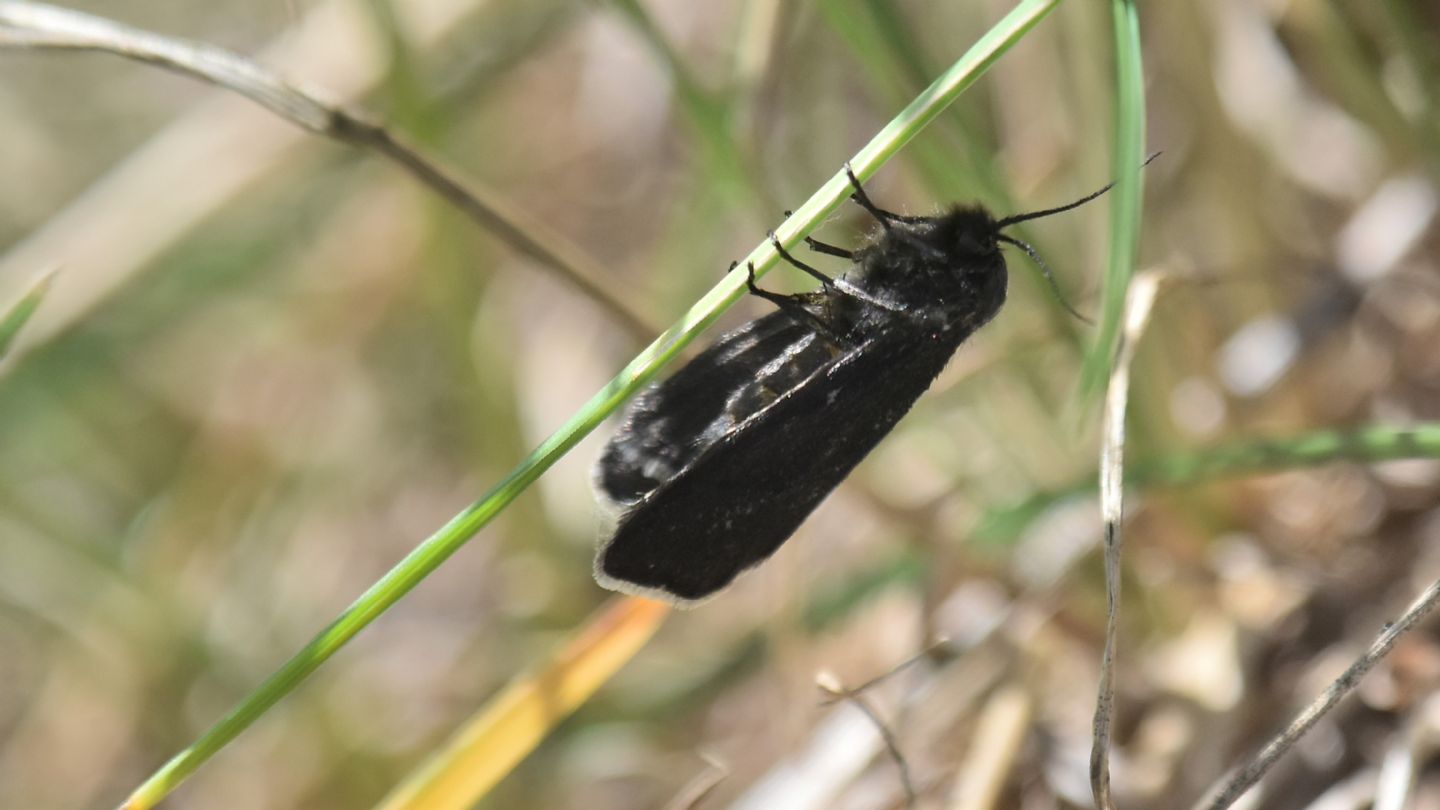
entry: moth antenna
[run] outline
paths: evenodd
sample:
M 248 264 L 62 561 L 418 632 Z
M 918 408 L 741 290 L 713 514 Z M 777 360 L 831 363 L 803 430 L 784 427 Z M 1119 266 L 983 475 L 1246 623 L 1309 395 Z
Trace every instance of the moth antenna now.
M 1110 182 L 1100 189 L 1068 204 L 1048 209 L 1005 217 L 997 221 L 995 227 L 1001 229 L 1022 222 L 1050 216 L 1068 211 L 1090 202 L 1106 193 L 1114 186 L 1114 182 Z M 1161 151 L 1155 151 L 1141 165 L 1142 170 L 1160 155 Z
M 1050 269 L 1031 245 L 1019 239 L 1000 233 L 995 234 L 997 240 L 1016 246 L 1026 253 L 1039 268 L 1050 287 L 1057 301 L 1073 316 L 1085 323 L 1093 325 L 1093 321 L 1075 310 L 1065 298 Z
M 1090 202 L 1106 193 L 1113 187 L 1114 183 L 1112 182 L 1099 189 L 1073 202 L 1060 206 L 1048 209 L 1005 217 L 996 221 L 995 227 L 998 229 L 1007 227 L 1018 223 L 1050 216 L 1068 211 Z

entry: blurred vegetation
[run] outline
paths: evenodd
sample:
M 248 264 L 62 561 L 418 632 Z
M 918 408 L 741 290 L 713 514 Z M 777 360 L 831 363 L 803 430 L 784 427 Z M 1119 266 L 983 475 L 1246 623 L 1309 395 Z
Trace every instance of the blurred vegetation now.
M 213 88 L 104 56 L 0 51 L 0 330 L 56 263 L 61 271 L 16 338 L 0 397 L 0 807 L 109 807 L 234 705 L 416 544 L 509 471 L 640 348 L 604 312 L 375 159 L 212 102 Z M 1440 144 L 1440 10 L 1419 1 L 1141 3 L 1149 148 L 1165 152 L 1147 171 L 1140 265 L 1175 273 L 1134 367 L 1130 459 L 1153 459 L 1168 486 L 1131 500 L 1115 788 L 1125 809 L 1188 802 L 1306 701 L 1440 569 L 1440 470 L 1431 441 L 1409 453 L 1315 452 L 1314 436 L 1389 437 L 1440 418 L 1440 246 L 1435 235 Z M 907 670 L 872 690 L 930 807 L 964 791 L 1002 687 L 1020 687 L 1029 705 L 1022 745 L 999 778 L 999 806 L 1089 807 L 1084 771 L 1103 610 L 1094 501 L 1069 497 L 1093 479 L 1097 420 L 1079 382 L 1092 330 L 1065 315 L 1021 256 L 1013 258 L 1011 303 L 959 356 L 916 410 L 773 560 L 704 608 L 671 617 L 650 645 L 482 801 L 489 808 L 660 808 L 720 761 L 728 772 L 699 807 L 897 807 L 900 785 L 870 726 L 848 706 L 821 706 L 817 670 L 857 686 L 947 635 L 955 653 Z M 582 246 L 611 269 L 610 283 L 657 323 L 669 323 L 1011 6 L 1005 2 L 554 2 L 159 4 L 125 0 L 85 8 L 133 24 L 258 55 L 298 81 L 339 94 L 354 76 L 375 72 L 356 103 Z M 609 597 L 589 577 L 596 523 L 587 474 L 603 436 L 593 436 L 559 463 L 468 546 L 182 787 L 170 807 L 350 808 L 374 805 L 511 678 L 543 661 Z M 1110 180 L 1116 133 L 1112 22 L 1105 4 L 1064 3 L 869 184 L 883 205 L 917 212 L 976 198 L 998 211 L 1032 210 L 1072 199 Z M 1413 807 L 1440 801 L 1433 751 L 1440 645 L 1422 629 L 1270 780 L 1260 807 L 1304 808 L 1344 787 L 1371 801 L 1388 751 L 1414 767 Z M 1110 245 L 1105 201 L 1025 229 L 1083 312 L 1096 312 Z M 1207 458 L 1265 473 L 1200 484 L 1163 463 Z M 113 262 L 36 261 L 24 248 L 41 234 Z M 848 206 L 816 236 L 843 245 L 863 240 L 870 223 Z M 297 57 L 266 49 L 317 18 L 331 22 Z M 250 177 L 196 222 L 184 217 L 237 173 Z M 172 174 L 123 172 L 157 142 Z M 150 254 L 133 248 L 170 223 L 176 235 Z M 724 318 L 731 325 L 766 308 L 744 300 Z M 806 286 L 782 267 L 766 286 Z M 93 204 L 126 181 L 122 203 Z

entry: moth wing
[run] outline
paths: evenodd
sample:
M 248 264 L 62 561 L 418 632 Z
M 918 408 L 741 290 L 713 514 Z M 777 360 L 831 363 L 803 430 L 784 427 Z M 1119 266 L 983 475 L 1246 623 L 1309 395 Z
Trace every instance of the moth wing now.
M 717 593 L 741 573 L 771 556 L 818 505 L 898 422 L 943 368 L 955 346 L 902 328 L 883 331 L 823 364 L 704 448 L 692 461 L 631 506 L 596 557 L 596 578 L 604 587 L 690 605 Z
M 627 408 L 624 423 L 607 444 L 595 468 L 594 483 L 598 496 L 623 511 L 678 473 L 749 414 L 736 414 L 730 401 L 735 392 L 758 380 L 766 366 L 813 331 L 782 312 L 774 312 L 749 322 L 725 334 L 670 377 L 640 393 Z

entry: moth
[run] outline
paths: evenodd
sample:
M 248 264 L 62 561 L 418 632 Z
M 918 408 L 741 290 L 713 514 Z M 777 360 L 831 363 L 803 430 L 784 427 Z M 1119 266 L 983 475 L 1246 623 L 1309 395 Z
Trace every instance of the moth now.
M 956 205 L 934 216 L 903 215 L 878 208 L 847 165 L 855 202 L 879 222 L 879 237 L 855 252 L 807 238 L 811 250 L 853 262 L 849 270 L 834 279 L 791 255 L 771 233 L 769 240 L 784 260 L 819 281 L 818 291 L 785 296 L 757 287 L 753 265 L 748 266 L 748 291 L 778 308 L 724 335 L 670 377 L 646 389 L 630 403 L 618 432 L 607 443 L 594 469 L 594 484 L 600 504 L 611 512 L 615 525 L 603 534 L 595 561 L 595 578 L 605 588 L 691 606 L 719 592 L 742 573 L 767 559 L 912 407 L 964 341 L 999 312 L 1006 298 L 1007 270 L 1000 245 L 1017 246 L 1034 260 L 1054 286 L 1053 276 L 1030 245 L 1001 231 L 1018 223 L 1067 211 L 1104 194 L 1110 185 L 1071 204 L 997 219 L 979 205 Z

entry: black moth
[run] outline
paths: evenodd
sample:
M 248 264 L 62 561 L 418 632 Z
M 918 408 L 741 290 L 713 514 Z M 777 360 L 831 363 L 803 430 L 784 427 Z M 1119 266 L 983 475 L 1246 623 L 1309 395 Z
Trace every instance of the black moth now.
M 821 281 L 816 292 L 785 296 L 757 288 L 751 266 L 749 290 L 780 308 L 729 332 L 669 378 L 648 388 L 629 404 L 621 430 L 608 442 L 594 472 L 597 495 L 616 514 L 614 532 L 601 541 L 595 564 L 596 579 L 607 588 L 688 606 L 708 598 L 773 554 L 815 508 L 884 437 L 931 384 L 964 340 L 996 315 L 1006 298 L 1007 270 L 999 244 L 1014 244 L 1040 263 L 1031 246 L 1000 232 L 1009 225 L 1069 210 L 1104 193 L 1109 186 L 1067 206 L 997 219 L 980 206 L 956 206 L 936 216 L 904 216 L 877 208 L 847 167 L 855 191 L 852 198 L 879 221 L 882 231 L 875 242 L 854 252 L 806 239 L 813 250 L 853 261 L 849 271 L 834 280 L 794 258 L 770 235 L 783 259 Z

